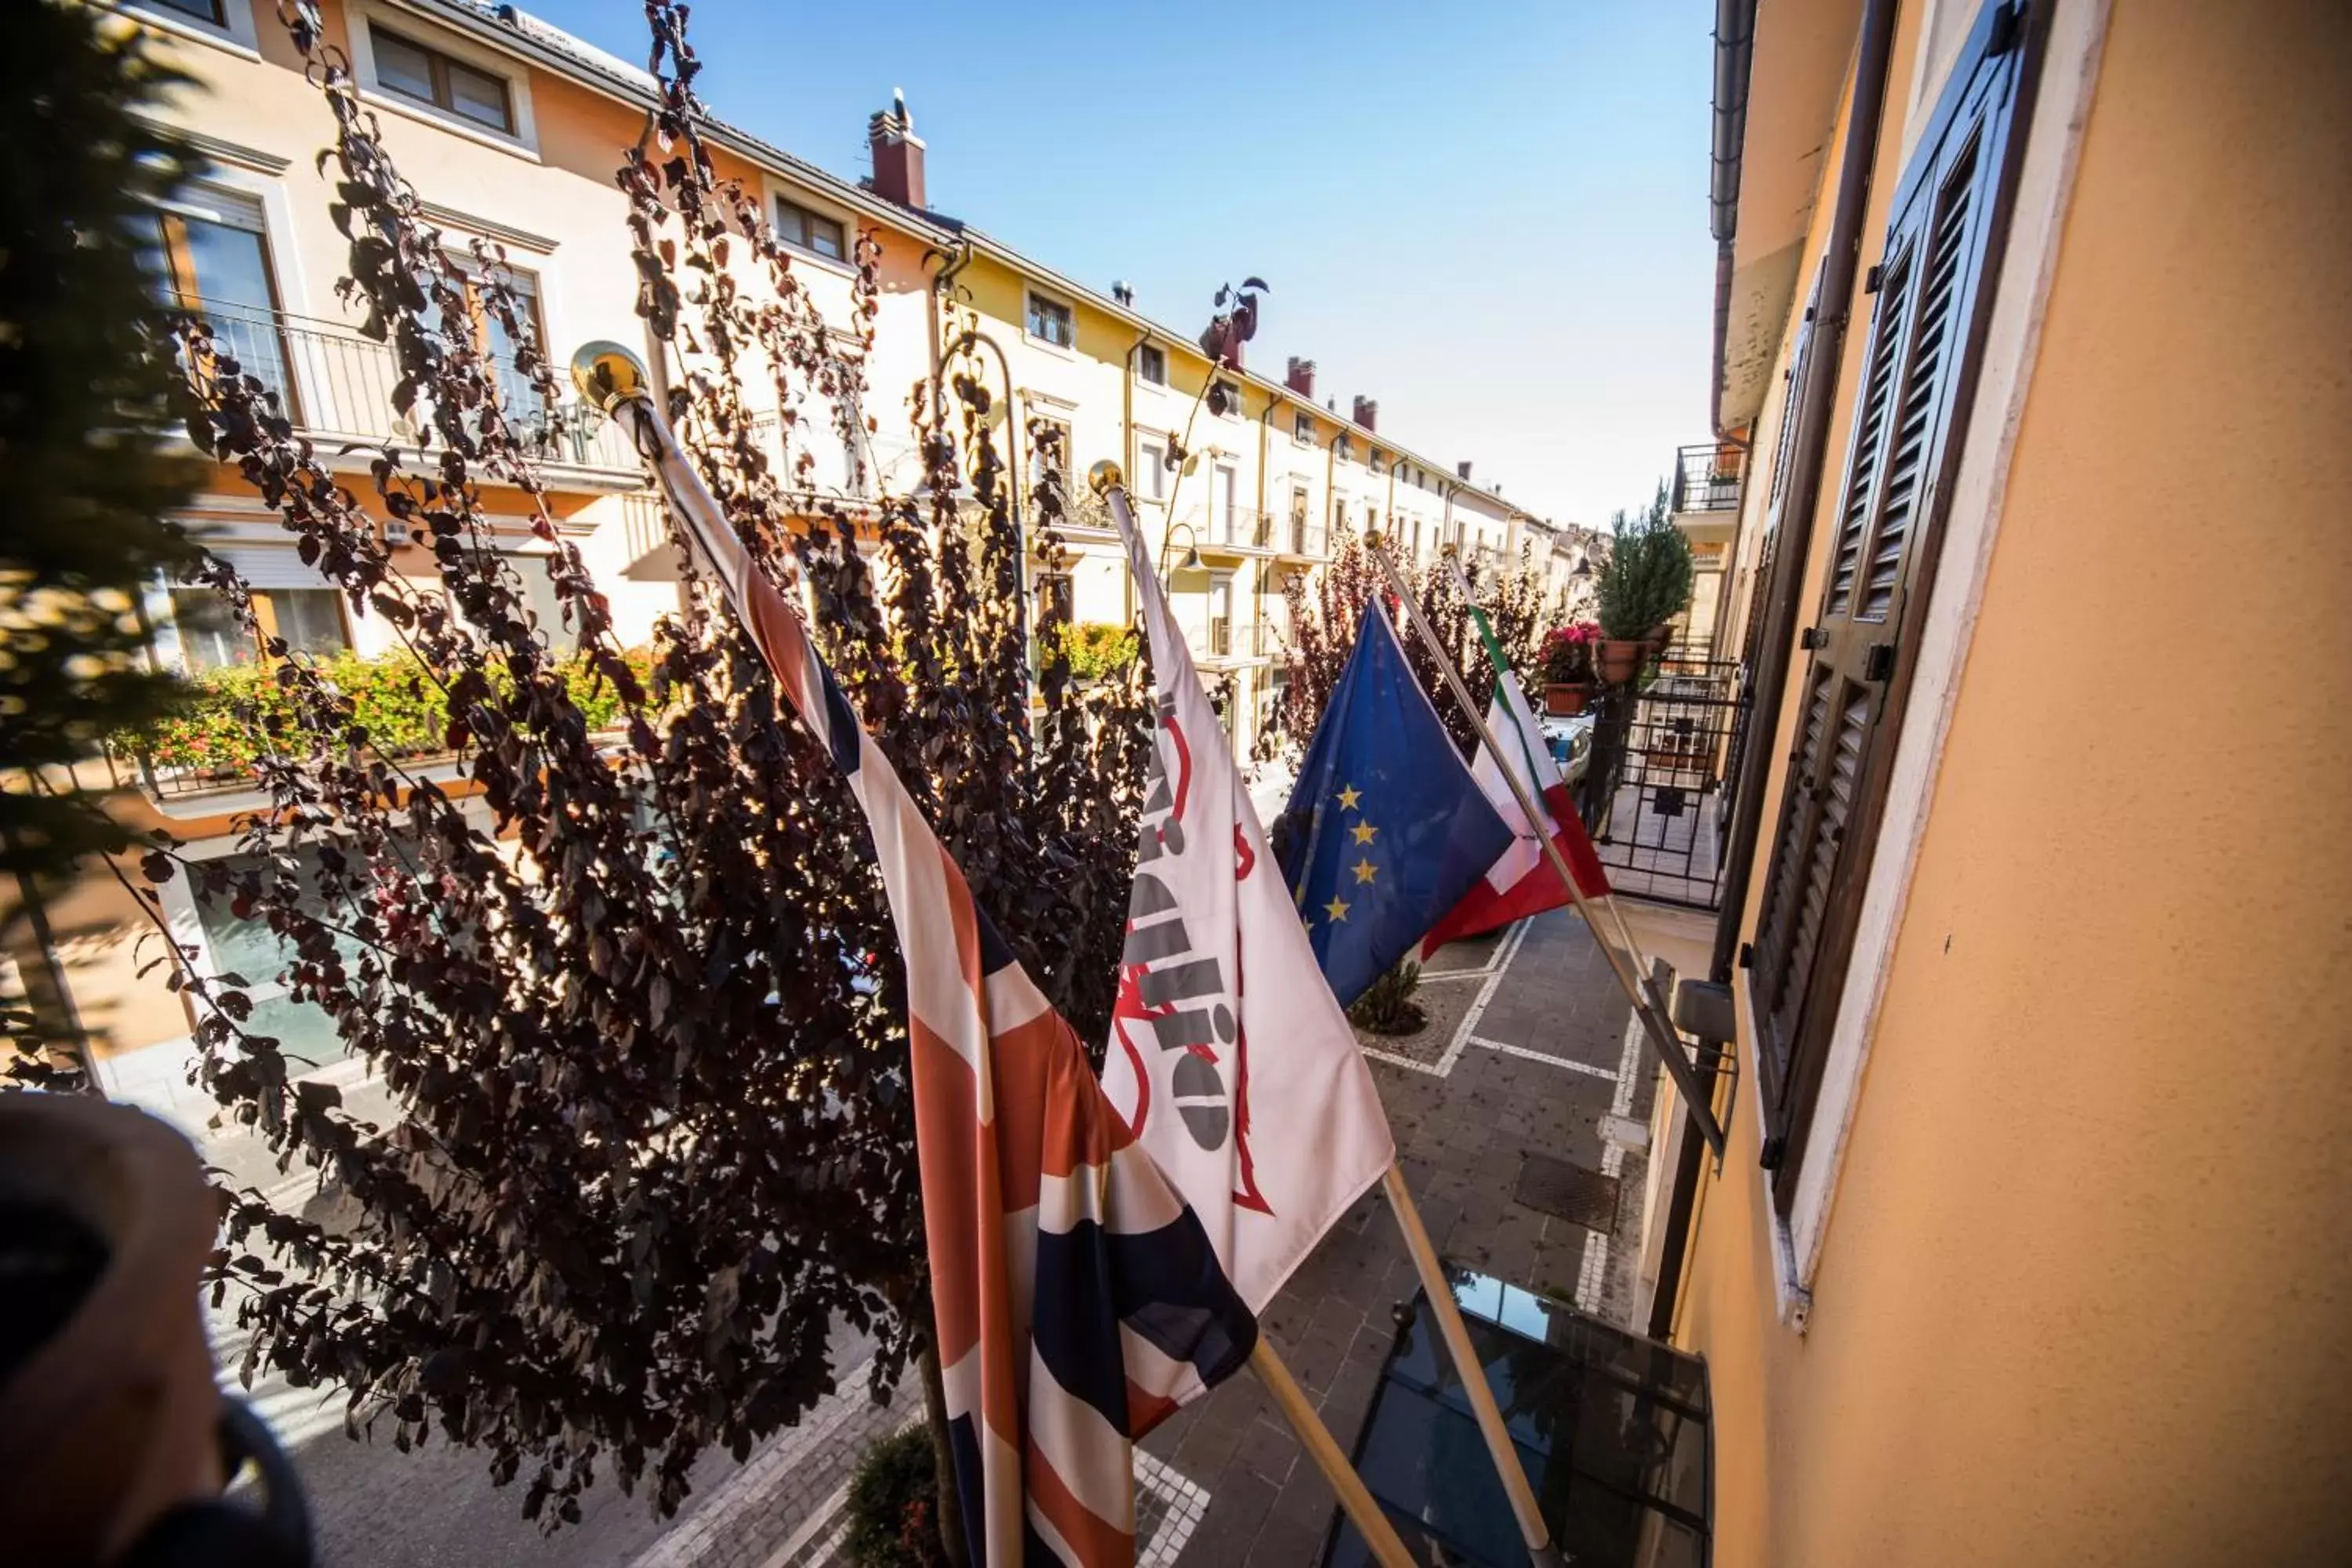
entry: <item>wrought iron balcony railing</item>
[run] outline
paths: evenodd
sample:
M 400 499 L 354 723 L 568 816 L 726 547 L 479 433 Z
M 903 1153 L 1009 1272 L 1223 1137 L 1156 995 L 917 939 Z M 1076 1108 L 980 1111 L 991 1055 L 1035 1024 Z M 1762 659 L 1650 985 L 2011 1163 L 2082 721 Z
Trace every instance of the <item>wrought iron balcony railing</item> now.
M 1746 448 L 1724 443 L 1688 446 L 1678 448 L 1672 496 L 1672 510 L 1676 513 L 1738 510 L 1748 457 Z
M 419 445 L 428 425 L 427 412 L 420 406 L 404 415 L 395 409 L 392 395 L 402 376 L 392 349 L 337 323 L 248 307 L 184 300 L 180 303 L 211 325 L 216 347 L 278 395 L 296 428 L 320 441 Z M 550 404 L 508 356 L 493 358 L 493 366 L 507 419 L 534 458 L 543 462 L 636 476 L 643 466 L 623 430 L 602 414 L 575 402 Z

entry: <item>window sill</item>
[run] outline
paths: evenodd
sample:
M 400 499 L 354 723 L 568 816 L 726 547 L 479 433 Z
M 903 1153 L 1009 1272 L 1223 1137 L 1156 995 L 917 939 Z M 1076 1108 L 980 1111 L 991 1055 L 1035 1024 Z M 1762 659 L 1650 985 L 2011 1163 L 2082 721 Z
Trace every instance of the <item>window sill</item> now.
M 777 246 L 787 254 L 795 266 L 804 263 L 821 271 L 835 275 L 845 279 L 855 279 L 858 272 L 855 265 L 845 259 L 831 257 L 779 237 Z
M 1074 347 L 1066 347 L 1028 331 L 1024 328 L 1023 333 L 1024 343 L 1059 358 L 1075 361 L 1078 357 Z
M 1761 1172 L 1758 1179 L 1759 1200 L 1764 1204 L 1772 1259 L 1771 1267 L 1778 1321 L 1801 1337 L 1808 1330 L 1812 1300 L 1808 1284 L 1800 1276 L 1790 1224 L 1772 1198 L 1772 1173 Z M 1759 1033 L 1756 1027 L 1752 970 L 1738 968 L 1734 996 L 1740 1068 L 1747 1082 L 1751 1111 L 1759 1137 L 1766 1124 Z
M 516 135 L 501 133 L 431 105 L 371 86 L 360 89 L 360 97 L 364 103 L 536 164 L 542 163 L 538 148 Z

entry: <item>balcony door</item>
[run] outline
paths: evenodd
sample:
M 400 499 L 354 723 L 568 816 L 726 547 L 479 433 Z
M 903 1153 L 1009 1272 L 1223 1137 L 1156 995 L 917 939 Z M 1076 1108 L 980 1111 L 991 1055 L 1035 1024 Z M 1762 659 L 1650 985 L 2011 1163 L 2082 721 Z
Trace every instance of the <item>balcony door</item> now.
M 259 203 L 238 193 L 197 186 L 187 202 L 155 211 L 158 282 L 169 304 L 201 316 L 213 329 L 216 348 L 280 396 L 288 415 L 300 423 L 266 226 Z
M 1234 465 L 1220 463 L 1213 468 L 1212 484 L 1212 537 L 1228 543 L 1243 542 L 1236 510 L 1237 473 Z

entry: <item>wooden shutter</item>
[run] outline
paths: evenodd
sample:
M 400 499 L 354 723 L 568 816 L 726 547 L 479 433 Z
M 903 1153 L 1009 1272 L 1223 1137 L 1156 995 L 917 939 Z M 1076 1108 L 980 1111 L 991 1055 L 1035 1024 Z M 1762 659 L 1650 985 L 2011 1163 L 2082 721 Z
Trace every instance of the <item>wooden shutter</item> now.
M 1738 707 L 1724 771 L 1726 779 L 1739 780 L 1749 739 L 1748 718 L 1754 710 L 1754 683 L 1766 617 L 1762 608 L 1775 600 L 1782 524 L 1788 500 L 1788 472 L 1795 453 L 1795 440 L 1812 358 L 1825 263 L 1818 271 L 1803 309 L 1784 384 L 1761 542 L 1759 550 L 1740 656 Z M 1732 796 L 1726 791 L 1720 807 L 1727 817 Z
M 1989 3 L 1898 186 L 1880 267 L 1853 429 L 1838 498 L 1820 617 L 1805 642 L 1813 650 L 1801 677 L 1797 735 L 1752 953 L 1765 1106 L 1765 1163 L 1777 1169 L 1776 1195 L 1787 1206 L 1840 999 L 1917 637 L 1932 578 L 1948 486 L 1961 445 L 2015 161 L 2011 132 L 2022 108 L 2025 34 L 2020 6 Z

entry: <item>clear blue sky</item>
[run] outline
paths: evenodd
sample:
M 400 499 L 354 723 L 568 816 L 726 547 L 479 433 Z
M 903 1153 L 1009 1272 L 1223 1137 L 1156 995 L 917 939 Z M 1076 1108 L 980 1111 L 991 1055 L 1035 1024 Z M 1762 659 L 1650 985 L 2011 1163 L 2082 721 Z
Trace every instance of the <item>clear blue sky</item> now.
M 1196 330 L 1219 283 L 1255 272 L 1272 285 L 1250 363 L 1278 379 L 1289 353 L 1317 360 L 1319 396 L 1378 398 L 1381 430 L 1435 459 L 1474 459 L 1477 475 L 1538 512 L 1585 523 L 1645 500 L 1678 443 L 1706 438 L 1713 264 L 1706 216 L 1711 7 L 1697 0 L 1478 0 L 1466 4 L 1103 3 L 777 5 L 765 0 L 703 0 L 691 14 L 704 97 L 717 114 L 844 177 L 866 174 L 866 120 L 900 87 L 928 150 L 930 203 L 1098 289 L 1125 278 L 1155 320 Z M 638 0 L 536 0 L 523 7 L 630 61 L 643 63 L 646 34 Z

